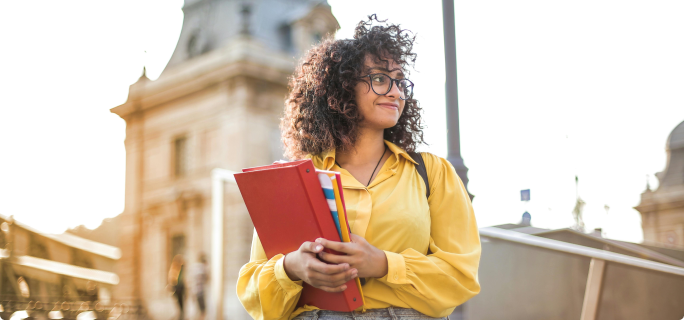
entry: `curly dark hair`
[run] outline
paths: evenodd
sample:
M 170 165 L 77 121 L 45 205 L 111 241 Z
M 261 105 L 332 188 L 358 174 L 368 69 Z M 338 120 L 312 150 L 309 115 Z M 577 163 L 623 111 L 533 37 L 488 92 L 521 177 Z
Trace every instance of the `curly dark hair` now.
M 309 154 L 318 154 L 324 151 L 335 149 L 349 150 L 353 148 L 358 137 L 359 123 L 363 120 L 355 101 L 354 88 L 364 74 L 366 56 L 370 55 L 375 62 L 388 64 L 390 58 L 405 71 L 407 66 L 413 67 L 416 59 L 416 54 L 412 52 L 415 36 L 409 31 L 401 29 L 399 25 L 387 24 L 385 20 L 378 20 L 375 14 L 368 17 L 368 21 L 361 21 L 356 27 L 353 39 L 334 40 L 330 37 L 308 51 L 299 64 L 289 83 L 291 89 L 280 125 L 286 156 L 291 159 L 300 159 Z M 414 151 L 419 143 L 424 143 L 422 130 L 421 109 L 416 99 L 408 99 L 396 125 L 384 130 L 384 138 L 407 151 Z

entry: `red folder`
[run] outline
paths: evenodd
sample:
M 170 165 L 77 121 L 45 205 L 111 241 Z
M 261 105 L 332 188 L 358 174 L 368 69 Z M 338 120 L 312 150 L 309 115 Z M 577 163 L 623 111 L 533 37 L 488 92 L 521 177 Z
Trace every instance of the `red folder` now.
M 334 241 L 341 241 L 311 159 L 291 162 L 274 164 L 267 166 L 244 169 L 242 173 L 235 174 L 235 178 L 260 240 L 269 259 L 278 254 L 285 254 L 297 250 L 303 242 L 323 238 Z M 305 284 L 297 306 L 310 305 L 326 310 L 350 312 L 363 305 L 362 296 L 355 280 L 350 280 L 345 291 L 337 293 L 329 293 Z

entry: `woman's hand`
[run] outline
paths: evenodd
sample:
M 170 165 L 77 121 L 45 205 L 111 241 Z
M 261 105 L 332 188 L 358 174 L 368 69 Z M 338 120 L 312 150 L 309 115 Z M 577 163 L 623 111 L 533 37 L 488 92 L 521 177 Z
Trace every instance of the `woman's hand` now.
M 358 270 L 358 276 L 362 278 L 370 277 L 375 278 L 381 278 L 387 274 L 388 270 L 388 264 L 386 256 L 384 252 L 370 244 L 362 237 L 351 234 L 351 243 L 347 243 L 331 241 L 321 238 L 317 239 L 316 243 L 323 245 L 322 246 L 348 255 L 337 255 L 324 252 L 318 253 L 318 256 L 325 261 L 336 264 L 348 264 L 350 267 Z
M 343 291 L 348 287 L 344 284 L 358 276 L 358 271 L 347 263 L 335 264 L 327 264 L 319 260 L 315 255 L 323 251 L 323 245 L 313 242 L 304 242 L 297 251 L 293 251 L 284 257 L 283 266 L 289 278 L 294 281 L 302 280 L 314 287 L 321 289 L 328 292 L 339 292 Z

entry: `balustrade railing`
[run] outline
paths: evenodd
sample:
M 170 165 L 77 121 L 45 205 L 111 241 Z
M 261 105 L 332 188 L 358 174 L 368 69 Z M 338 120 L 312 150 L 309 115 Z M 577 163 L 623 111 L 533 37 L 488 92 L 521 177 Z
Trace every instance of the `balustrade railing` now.
M 72 301 L 68 301 L 60 299 L 28 300 L 20 300 L 13 297 L 4 297 L 0 299 L 0 319 L 5 320 L 14 320 L 35 319 L 68 320 L 72 319 L 77 320 L 127 320 L 148 319 L 146 312 L 139 302 L 119 301 L 84 301 L 80 300 Z

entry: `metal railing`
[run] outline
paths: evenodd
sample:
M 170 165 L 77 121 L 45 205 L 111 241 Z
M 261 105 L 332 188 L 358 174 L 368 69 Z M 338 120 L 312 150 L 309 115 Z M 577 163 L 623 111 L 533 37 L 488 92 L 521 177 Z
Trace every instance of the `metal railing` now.
M 577 255 L 591 258 L 581 313 L 581 320 L 595 320 L 599 306 L 603 280 L 607 261 L 611 262 L 684 277 L 684 268 L 680 267 L 633 257 L 626 255 L 583 246 L 565 242 L 492 227 L 488 227 L 479 229 L 480 235 L 484 237 L 512 242 Z
M 633 257 L 626 255 L 583 246 L 556 240 L 521 233 L 492 227 L 480 228 L 481 236 L 525 244 L 557 251 L 618 263 L 681 276 L 684 276 L 684 268 L 647 260 Z
M 148 319 L 147 314 L 141 304 L 125 301 L 68 301 L 57 299 L 44 298 L 43 301 L 33 300 L 24 300 L 8 299 L 4 297 L 6 299 L 0 299 L 0 318 L 4 320 L 22 320 L 30 317 L 34 319 L 69 320 L 69 319 L 86 320 L 105 319 L 109 320 Z

